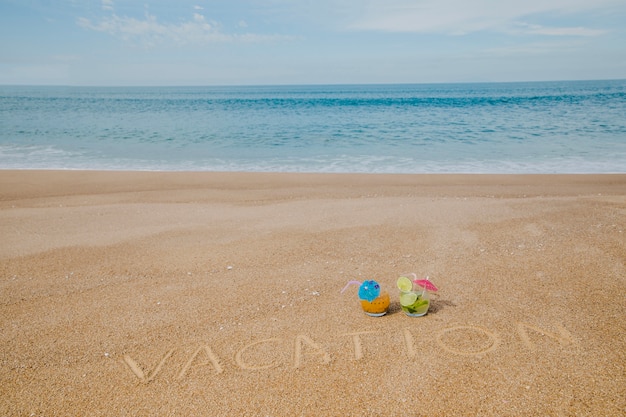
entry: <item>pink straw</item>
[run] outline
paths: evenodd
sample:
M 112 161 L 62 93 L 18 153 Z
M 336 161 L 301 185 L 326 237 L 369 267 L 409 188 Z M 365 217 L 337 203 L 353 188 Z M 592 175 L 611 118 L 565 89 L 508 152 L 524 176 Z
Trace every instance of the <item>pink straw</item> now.
M 359 285 L 361 285 L 361 282 L 353 280 L 350 280 L 346 285 L 341 291 L 342 294 L 349 286 L 354 284 Z

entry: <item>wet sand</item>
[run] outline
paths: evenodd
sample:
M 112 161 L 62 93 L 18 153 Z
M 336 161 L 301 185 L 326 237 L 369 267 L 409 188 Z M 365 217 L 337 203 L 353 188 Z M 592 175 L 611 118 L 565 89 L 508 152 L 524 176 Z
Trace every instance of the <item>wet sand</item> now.
M 159 416 L 222 415 L 245 416 L 445 416 L 456 415 L 517 416 L 626 415 L 626 175 L 377 175 L 35 171 L 0 171 L 0 414 L 10 416 Z M 439 287 L 426 317 L 409 318 L 399 309 L 396 277 L 411 272 L 428 277 Z M 367 317 L 360 309 L 356 286 L 340 293 L 347 281 L 375 279 L 392 295 L 389 314 L 378 318 Z

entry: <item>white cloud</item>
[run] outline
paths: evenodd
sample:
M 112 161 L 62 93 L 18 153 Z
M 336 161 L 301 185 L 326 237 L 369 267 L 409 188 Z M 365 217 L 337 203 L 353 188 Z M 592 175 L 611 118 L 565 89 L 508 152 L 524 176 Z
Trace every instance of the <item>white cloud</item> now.
M 572 36 L 587 37 L 600 36 L 606 34 L 607 30 L 600 30 L 581 27 L 545 27 L 537 24 L 519 23 L 518 25 L 519 33 L 552 36 Z M 513 28 L 512 33 L 518 32 Z
M 409 32 L 463 34 L 485 30 L 501 32 L 507 31 L 518 21 L 526 21 L 529 17 L 547 13 L 554 14 L 576 13 L 598 9 L 605 10 L 610 6 L 621 4 L 616 0 L 596 0 L 592 2 L 585 0 L 535 0 L 513 1 L 489 0 L 370 0 L 363 10 L 363 14 L 350 25 L 350 29 L 395 32 Z M 583 27 L 567 28 L 554 27 L 532 32 L 536 34 L 590 36 L 598 35 L 599 31 Z
M 102 9 L 105 10 L 110 11 L 114 10 L 114 4 L 113 0 L 102 0 Z
M 223 32 L 220 23 L 209 21 L 200 13 L 194 13 L 192 19 L 175 24 L 161 23 L 156 16 L 146 13 L 143 19 L 137 19 L 132 17 L 113 15 L 103 18 L 99 21 L 95 22 L 84 17 L 78 18 L 77 23 L 80 27 L 94 31 L 106 33 L 124 40 L 138 42 L 151 46 L 166 42 L 173 42 L 177 44 L 202 44 L 218 42 L 263 42 L 292 39 L 291 37 L 279 35 L 269 35 L 249 33 L 229 33 Z

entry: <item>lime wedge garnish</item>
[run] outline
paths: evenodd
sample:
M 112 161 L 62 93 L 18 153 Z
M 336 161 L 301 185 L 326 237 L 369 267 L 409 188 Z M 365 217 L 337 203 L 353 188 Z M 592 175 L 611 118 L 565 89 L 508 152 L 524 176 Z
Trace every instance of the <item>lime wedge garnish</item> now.
M 416 302 L 418 297 L 416 293 L 410 292 L 406 293 L 402 293 L 400 296 L 400 304 L 405 307 L 411 306 Z
M 412 290 L 413 285 L 412 281 L 409 278 L 402 276 L 398 278 L 397 282 L 397 286 L 399 290 L 404 292 L 408 292 Z

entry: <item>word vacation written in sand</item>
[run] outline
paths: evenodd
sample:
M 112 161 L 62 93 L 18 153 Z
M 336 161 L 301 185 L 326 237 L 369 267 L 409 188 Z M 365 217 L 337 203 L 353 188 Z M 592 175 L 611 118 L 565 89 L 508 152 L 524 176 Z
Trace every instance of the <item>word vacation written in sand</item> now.
M 176 374 L 175 379 L 180 381 L 188 377 L 193 369 L 215 375 L 220 375 L 230 368 L 248 371 L 258 371 L 281 367 L 291 369 L 303 368 L 307 366 L 332 366 L 333 352 L 322 343 L 305 334 L 298 334 L 291 338 L 269 338 L 252 341 L 237 350 L 232 361 L 226 361 L 227 357 L 214 349 L 210 344 L 198 344 L 193 352 L 184 353 L 182 348 L 172 348 L 166 351 L 151 368 L 139 365 L 145 361 L 128 354 L 123 356 L 123 363 L 130 375 L 144 383 L 149 383 L 157 378 L 167 369 Z M 472 325 L 456 325 L 441 329 L 432 336 L 437 346 L 445 354 L 482 357 L 500 348 L 500 334 L 485 327 Z M 368 357 L 366 353 L 372 336 L 389 336 L 389 343 L 400 343 L 407 358 L 414 359 L 420 353 L 416 343 L 416 329 L 403 328 L 389 334 L 379 331 L 360 331 L 339 334 L 335 336 L 348 341 L 349 356 L 354 362 L 366 359 L 376 360 L 374 356 Z M 578 346 L 578 340 L 560 324 L 556 325 L 556 332 L 525 322 L 517 322 L 515 331 L 517 339 L 524 348 L 533 352 L 539 349 L 569 348 Z M 286 361 L 277 361 L 277 354 L 258 360 L 259 355 L 254 355 L 257 350 L 268 350 L 275 352 L 291 353 Z M 466 344 L 467 339 L 474 341 Z

